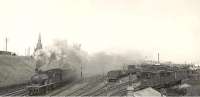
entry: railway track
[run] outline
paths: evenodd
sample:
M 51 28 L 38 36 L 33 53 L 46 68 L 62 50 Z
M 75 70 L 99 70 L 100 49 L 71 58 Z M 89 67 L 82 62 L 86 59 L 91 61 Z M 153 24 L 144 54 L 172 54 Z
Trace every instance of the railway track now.
M 120 88 L 120 89 L 112 91 L 108 96 L 126 96 L 126 92 L 128 91 L 126 90 L 127 89 L 127 86 L 126 87 L 123 86 L 123 87 Z M 147 88 L 147 87 L 143 87 L 140 85 L 140 83 L 134 83 L 134 86 L 135 88 L 134 88 L 134 91 L 138 91 L 139 90 Z M 158 90 L 162 89 L 163 87 L 160 87 L 160 88 L 156 88 Z M 174 86 L 171 86 L 171 87 L 174 87 Z M 167 87 L 164 87 L 164 88 L 167 88 Z M 168 88 L 170 88 L 169 86 Z M 175 86 L 177 86 L 175 85 Z M 162 93 L 162 92 L 161 93 Z
M 98 89 L 92 92 L 86 94 L 83 96 L 97 96 L 102 93 L 105 92 L 106 92 L 107 89 L 105 89 L 106 87 L 106 85 L 102 86 L 104 87 L 101 87 Z
M 0 88 L 0 95 L 8 94 L 9 93 L 14 92 L 18 90 L 24 89 L 25 88 L 27 84 L 23 84 L 19 85 L 16 85 L 2 88 Z
M 124 87 L 128 86 L 129 83 L 128 82 L 124 82 L 124 83 L 115 84 L 111 84 L 110 86 L 110 84 L 106 84 L 102 87 L 96 90 L 85 95 L 83 96 L 108 96 L 110 91 L 112 91 L 118 89 L 122 87 Z
M 99 84 L 101 83 L 99 82 L 101 82 L 105 79 L 103 78 L 99 78 L 101 79 L 93 80 L 90 82 L 89 82 L 85 85 L 80 88 L 77 89 L 67 95 L 68 96 L 82 96 L 83 95 L 92 89 Z
M 53 91 L 48 93 L 48 94 L 45 95 L 48 96 L 46 95 L 50 96 L 66 96 L 64 95 L 69 96 L 78 96 L 82 95 L 92 89 L 96 85 L 104 80 L 104 77 L 100 76 L 92 76 L 94 77 L 89 77 L 83 80 L 77 80 L 72 82 Z
M 126 93 L 128 85 L 123 85 L 125 86 L 122 86 L 119 88 L 110 92 L 109 96 L 124 96 L 125 92 Z M 138 91 L 138 90 L 142 89 L 141 84 L 140 82 L 136 82 L 132 83 L 132 84 L 134 88 L 134 91 Z
M 71 87 L 77 83 L 81 81 L 76 80 L 78 81 L 75 81 L 64 86 L 57 90 L 53 91 L 50 93 L 46 94 L 46 95 L 51 96 L 55 96 L 60 93 Z
M 106 84 L 100 88 L 96 90 L 85 95 L 83 96 L 120 96 L 124 95 L 124 94 L 126 91 L 126 89 L 129 84 L 129 82 L 122 82 L 124 83 L 119 83 L 111 84 L 107 83 L 109 84 Z M 141 82 L 135 82 L 134 85 L 135 87 L 141 84 L 139 83 Z M 137 90 L 140 88 L 135 89 Z
M 27 95 L 26 89 L 24 88 L 20 89 L 19 89 L 15 91 L 9 92 L 5 94 L 2 95 L 4 96 L 23 96 Z
M 105 96 L 103 95 L 110 96 L 112 92 L 113 91 L 118 90 L 122 88 L 123 87 L 124 88 L 128 86 L 129 82 L 123 82 L 125 83 L 115 84 L 117 85 L 107 87 L 106 92 L 102 93 L 99 95 L 94 95 L 97 96 Z
M 111 94 L 109 95 L 112 96 L 126 96 L 126 94 L 127 90 L 125 89 L 122 89 L 118 90 L 114 92 Z
M 101 86 L 94 88 L 96 89 L 91 89 L 93 90 L 86 92 L 88 93 L 83 94 L 83 96 L 92 96 L 103 90 L 107 85 L 107 83 L 103 83 L 101 84 L 99 85 Z
M 22 84 L 20 85 L 12 86 L 5 88 L 0 89 L 0 95 L 3 96 L 23 96 L 27 95 L 26 89 L 26 85 L 28 84 Z

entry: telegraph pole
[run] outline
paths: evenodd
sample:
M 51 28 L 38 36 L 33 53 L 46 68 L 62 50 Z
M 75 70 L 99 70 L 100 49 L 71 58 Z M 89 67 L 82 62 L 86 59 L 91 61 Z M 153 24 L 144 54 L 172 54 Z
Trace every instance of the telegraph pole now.
M 6 44 L 6 52 L 7 50 L 7 43 L 8 41 L 7 36 L 5 40 Z
M 103 69 L 102 67 L 103 74 L 103 78 L 105 76 L 104 72 L 105 72 L 104 68 L 105 69 L 104 63 L 103 65 Z
M 156 64 L 160 65 L 160 57 L 159 59 L 160 55 L 159 57 L 159 51 L 158 54 L 158 63 Z
M 28 56 L 30 56 L 30 47 L 28 47 L 28 51 L 27 52 Z
M 159 52 L 158 55 L 158 65 L 160 63 L 159 58 Z
M 25 47 L 25 56 L 27 56 L 27 52 Z

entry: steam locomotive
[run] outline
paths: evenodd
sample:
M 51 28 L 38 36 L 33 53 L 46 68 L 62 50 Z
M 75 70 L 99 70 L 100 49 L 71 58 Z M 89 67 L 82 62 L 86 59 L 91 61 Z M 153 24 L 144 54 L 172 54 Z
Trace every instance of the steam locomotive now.
M 64 84 L 65 83 L 67 83 L 73 81 L 75 79 L 76 79 L 75 71 L 71 70 L 73 69 L 68 69 L 64 70 L 59 68 L 54 68 L 56 69 L 52 69 L 44 71 L 38 71 L 35 75 L 34 74 L 31 78 L 30 84 L 28 85 L 26 89 L 28 93 L 28 95 L 32 96 L 33 95 L 41 95 L 45 94 L 49 91 L 54 89 Z

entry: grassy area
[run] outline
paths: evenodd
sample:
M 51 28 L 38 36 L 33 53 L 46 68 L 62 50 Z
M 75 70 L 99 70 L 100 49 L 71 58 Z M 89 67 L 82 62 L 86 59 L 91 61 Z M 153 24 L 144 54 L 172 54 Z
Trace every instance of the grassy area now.
M 0 55 L 0 87 L 3 87 L 17 84 L 21 84 L 27 82 L 29 80 L 31 75 L 33 75 L 35 66 L 34 64 L 35 64 L 34 60 L 29 57 L 21 56 L 4 56 Z

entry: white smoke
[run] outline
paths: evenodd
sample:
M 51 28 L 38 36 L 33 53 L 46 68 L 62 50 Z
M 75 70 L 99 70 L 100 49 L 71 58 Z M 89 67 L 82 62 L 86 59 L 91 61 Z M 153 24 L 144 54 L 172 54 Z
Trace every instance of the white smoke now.
M 89 60 L 87 64 L 86 65 L 86 69 L 85 71 L 87 75 L 88 76 L 97 74 L 106 75 L 108 71 L 113 70 L 119 69 L 123 69 L 124 67 L 125 66 L 133 64 L 133 65 L 137 64 L 141 64 L 144 60 L 144 58 L 140 53 L 133 51 L 132 52 L 122 53 L 121 54 L 105 52 L 100 52 L 93 54 L 89 56 Z
M 36 69 L 38 69 L 44 65 L 47 64 L 48 60 L 48 56 L 46 52 L 44 50 L 40 49 L 35 52 L 34 53 L 33 58 L 35 59 L 36 63 Z
M 80 71 L 80 65 L 82 64 L 86 64 L 87 60 L 87 55 L 82 49 L 81 51 L 81 46 L 80 44 L 68 45 L 66 40 L 58 41 L 57 40 L 54 44 L 36 52 L 34 57 L 36 61 L 37 64 L 36 64 L 39 69 L 44 70 L 55 68 L 70 69 L 77 70 L 75 71 Z
M 103 52 L 99 52 L 94 54 L 88 55 L 87 52 L 81 49 L 81 45 L 79 44 L 77 44 L 69 45 L 66 40 L 59 40 L 61 41 L 56 41 L 53 45 L 49 46 L 46 48 L 37 52 L 35 58 L 37 60 L 38 66 L 41 70 L 44 70 L 54 68 L 71 69 L 76 70 L 80 75 L 81 69 L 82 66 L 82 71 L 85 77 L 86 76 L 90 76 L 98 74 L 102 74 L 106 75 L 108 71 L 116 69 L 122 69 L 124 65 L 135 64 L 139 64 L 144 61 L 144 57 L 138 52 L 133 52 L 135 51 L 124 53 L 119 54 L 113 53 Z

